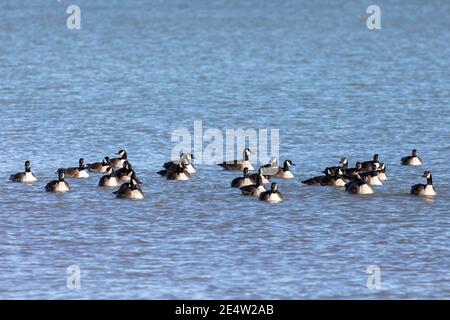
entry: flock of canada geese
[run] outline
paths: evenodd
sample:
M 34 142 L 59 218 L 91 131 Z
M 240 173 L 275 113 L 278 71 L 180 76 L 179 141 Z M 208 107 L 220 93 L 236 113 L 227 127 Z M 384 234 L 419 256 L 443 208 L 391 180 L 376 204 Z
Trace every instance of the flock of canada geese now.
M 64 179 L 68 178 L 79 179 L 90 178 L 89 173 L 104 173 L 98 182 L 99 187 L 120 187 L 113 193 L 119 198 L 139 200 L 145 198 L 142 188 L 125 150 L 119 150 L 116 158 L 104 157 L 102 162 L 87 164 L 80 158 L 78 167 L 61 168 L 57 170 L 58 179 L 49 182 L 44 189 L 48 192 L 61 193 L 71 191 L 70 184 Z M 276 157 L 272 157 L 269 163 L 260 167 L 257 173 L 250 173 L 255 170 L 249 159 L 251 151 L 248 147 L 243 150 L 243 159 L 220 163 L 225 170 L 242 171 L 242 176 L 236 178 L 231 181 L 231 187 L 240 189 L 243 195 L 256 197 L 263 201 L 277 203 L 283 201 L 283 196 L 275 182 L 271 183 L 271 179 L 290 179 L 295 178 L 290 169 L 295 164 L 290 160 L 285 160 L 281 167 Z M 386 174 L 386 165 L 379 161 L 379 157 L 376 153 L 370 161 L 359 162 L 352 168 L 348 167 L 349 160 L 345 157 L 341 158 L 338 166 L 327 167 L 322 171 L 323 175 L 317 176 L 301 182 L 307 185 L 314 185 L 342 187 L 348 192 L 354 194 L 371 194 L 375 192 L 372 186 L 382 185 L 388 178 Z M 182 153 L 179 160 L 170 161 L 163 164 L 164 169 L 156 173 L 170 180 L 189 180 L 197 171 L 193 163 L 194 157 L 189 153 Z M 430 171 L 425 171 L 422 177 L 426 178 L 427 183 L 413 185 L 410 191 L 411 195 L 426 196 L 433 196 L 437 194 L 432 182 L 432 176 Z M 30 161 L 25 161 L 25 171 L 11 175 L 10 181 L 28 184 L 37 182 L 36 176 L 32 173 Z M 420 166 L 424 163 L 414 148 L 411 155 L 401 158 L 401 164 L 408 166 Z M 270 188 L 265 188 L 266 184 L 270 184 Z

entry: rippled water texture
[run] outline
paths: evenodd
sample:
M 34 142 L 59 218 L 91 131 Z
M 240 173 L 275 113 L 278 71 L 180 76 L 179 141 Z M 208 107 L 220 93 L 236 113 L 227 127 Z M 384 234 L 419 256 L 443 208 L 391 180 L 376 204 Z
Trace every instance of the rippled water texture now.
M 450 298 L 449 206 L 450 28 L 449 1 L 376 1 L 382 12 L 382 30 L 369 31 L 366 27 L 368 1 L 71 1 L 82 8 L 82 30 L 69 31 L 66 27 L 68 1 L 1 1 L 0 6 L 0 231 L 0 298 L 114 298 L 174 299 L 183 298 L 272 298 L 276 299 L 327 298 Z M 170 140 L 172 130 L 183 127 L 192 131 L 194 120 L 202 120 L 204 128 L 280 128 L 280 156 L 298 163 L 293 181 L 279 181 L 286 200 L 275 206 L 244 197 L 228 186 L 235 173 L 224 172 L 217 166 L 199 165 L 200 172 L 189 182 L 168 182 L 155 174 L 175 146 Z M 98 176 L 82 181 L 70 181 L 74 191 L 65 195 L 46 194 L 43 189 L 58 167 L 76 165 L 81 156 L 91 163 L 124 147 L 143 183 L 146 198 L 142 201 L 115 200 L 110 190 L 97 189 Z M 376 151 L 387 165 L 390 180 L 370 196 L 352 196 L 336 188 L 303 186 L 300 180 L 319 174 L 323 167 L 337 164 L 340 156 L 348 156 L 352 167 L 357 160 L 369 160 Z M 409 196 L 410 185 L 425 181 L 420 177 L 425 169 L 431 170 L 439 195 L 431 202 Z M 8 182 L 9 174 L 22 170 L 23 162 L 29 159 L 40 181 L 31 187 Z M 401 167 L 398 160 L 416 147 L 426 163 L 423 168 Z M 66 268 L 74 263 L 81 268 L 81 289 L 66 289 Z M 370 264 L 381 267 L 381 290 L 368 290 L 366 269 Z

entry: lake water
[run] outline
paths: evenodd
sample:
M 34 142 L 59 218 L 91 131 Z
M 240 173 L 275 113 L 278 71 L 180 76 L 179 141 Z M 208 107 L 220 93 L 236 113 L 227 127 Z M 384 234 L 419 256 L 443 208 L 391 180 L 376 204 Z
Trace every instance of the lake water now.
M 110 1 L 0 1 L 0 144 L 2 164 L 0 171 L 0 298 L 89 299 L 238 299 L 309 299 L 450 298 L 449 160 L 450 142 L 450 1 L 380 1 L 382 30 L 368 31 L 366 24 L 368 1 Z M 200 172 L 187 182 L 169 182 L 155 173 L 170 156 L 174 143 L 170 140 L 173 130 L 184 127 L 192 131 L 195 119 L 203 121 L 203 128 L 274 128 L 280 130 L 280 157 L 297 163 L 294 180 L 278 182 L 286 200 L 275 206 L 242 196 L 228 184 L 239 173 L 225 172 L 215 165 L 197 165 Z M 64 195 L 46 194 L 44 187 L 59 166 L 75 166 L 81 156 L 89 162 L 97 161 L 125 147 L 142 183 L 146 198 L 142 201 L 117 200 L 110 191 L 96 187 L 99 176 L 83 181 L 69 181 L 75 191 Z M 299 181 L 319 174 L 323 167 L 337 164 L 341 156 L 348 156 L 352 167 L 357 160 L 370 160 L 375 152 L 388 167 L 389 180 L 371 196 L 353 196 L 335 188 L 306 186 Z M 409 196 L 410 185 L 425 182 L 420 176 L 426 168 L 432 172 L 438 195 L 432 202 Z M 32 186 L 10 183 L 9 174 L 23 170 L 23 161 L 30 160 L 40 181 Z M 66 29 L 66 7 L 72 3 L 81 6 L 81 30 Z M 398 161 L 416 147 L 426 163 L 423 168 L 401 167 Z M 66 289 L 67 267 L 74 264 L 81 269 L 81 289 Z M 381 290 L 367 289 L 367 266 L 378 265 L 381 271 Z

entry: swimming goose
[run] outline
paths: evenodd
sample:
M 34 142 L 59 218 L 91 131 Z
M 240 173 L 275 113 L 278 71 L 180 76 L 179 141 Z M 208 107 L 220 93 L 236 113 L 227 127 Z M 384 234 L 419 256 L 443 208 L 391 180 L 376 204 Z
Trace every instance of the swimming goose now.
M 271 189 L 267 191 L 261 193 L 259 197 L 260 200 L 272 203 L 276 203 L 281 202 L 284 198 L 282 194 L 278 191 L 278 186 L 276 183 L 272 183 L 271 185 Z
M 336 170 L 332 176 L 331 174 L 326 177 L 322 179 L 321 184 L 322 186 L 325 185 L 336 187 L 345 187 L 346 183 L 347 182 L 343 179 L 343 175 L 339 174 L 340 170 Z
M 283 167 L 284 168 L 279 168 L 278 173 L 274 176 L 277 178 L 286 179 L 290 179 L 294 178 L 294 176 L 290 170 L 290 167 L 296 165 L 290 160 L 285 160 Z
M 135 176 L 132 176 L 130 182 L 125 183 L 121 185 L 120 189 L 114 192 L 117 198 L 121 198 L 133 200 L 140 200 L 144 198 L 144 194 L 138 182 L 136 181 Z
M 102 162 L 100 162 L 89 164 L 87 166 L 88 171 L 91 172 L 101 173 L 105 173 L 110 166 L 110 159 L 109 157 L 105 157 Z
M 274 176 L 278 173 L 280 169 L 278 161 L 278 159 L 276 156 L 272 156 L 271 159 L 268 164 L 260 166 L 257 173 L 250 174 L 249 176 L 250 180 L 251 178 L 252 184 L 256 184 L 259 176 L 261 173 L 262 180 L 262 184 L 266 184 L 270 183 L 270 177 Z
M 166 176 L 168 180 L 187 180 L 191 179 L 191 174 L 187 171 L 186 166 L 187 165 L 183 162 L 181 162 L 178 166 L 176 170 L 171 171 L 167 171 L 167 172 Z
M 256 179 L 256 183 L 250 185 L 244 186 L 240 188 L 242 194 L 257 197 L 259 197 L 261 193 L 267 191 L 265 187 L 263 185 L 263 181 L 264 177 L 262 173 L 260 168 Z
M 115 174 L 120 181 L 123 182 L 129 182 L 131 178 L 131 176 L 134 171 L 133 171 L 131 163 L 127 162 L 129 161 L 125 161 L 123 162 L 123 166 L 122 168 L 115 171 Z
M 357 162 L 354 168 L 347 168 L 344 173 L 344 177 L 347 179 L 352 179 L 357 176 L 356 175 L 356 174 L 360 173 L 364 172 L 363 171 L 362 167 L 361 162 Z
M 180 159 L 178 160 L 171 161 L 164 163 L 163 167 L 167 170 L 169 170 L 177 167 L 180 162 L 185 162 L 187 171 L 191 174 L 193 174 L 197 172 L 197 170 L 193 164 L 192 165 L 192 160 L 196 158 L 190 153 L 181 153 L 180 155 Z
M 31 171 L 31 165 L 30 161 L 26 161 L 24 167 L 25 165 L 25 171 L 21 173 L 17 173 L 10 176 L 9 180 L 13 181 L 14 182 L 29 183 L 33 183 L 37 181 L 37 179 L 33 173 Z
M 339 162 L 340 166 L 328 167 L 323 171 L 324 174 L 326 170 L 330 171 L 331 176 L 332 175 L 334 175 L 335 171 L 338 171 L 339 174 L 343 174 L 348 167 L 348 158 L 344 157 L 341 157 Z
M 99 181 L 99 186 L 102 187 L 115 187 L 120 185 L 120 182 L 118 178 L 115 174 L 114 169 L 110 167 L 109 166 L 106 170 L 106 175 L 102 176 Z
M 243 152 L 243 161 L 237 160 L 226 162 L 224 162 L 218 165 L 222 167 L 226 170 L 242 171 L 246 166 L 250 171 L 254 170 L 254 168 L 250 162 L 249 159 L 249 155 L 251 154 L 251 150 L 249 148 L 245 148 Z
M 261 173 L 262 183 L 263 184 L 268 184 L 272 181 L 270 181 L 270 176 L 267 176 L 263 174 L 264 168 L 260 167 L 260 168 L 258 171 L 258 173 L 254 173 L 249 175 L 249 179 L 251 180 L 252 184 L 256 184 L 259 176 Z
M 427 179 L 427 184 L 417 184 L 412 186 L 410 192 L 412 195 L 425 196 L 435 196 L 437 193 L 433 185 L 431 172 L 429 171 L 425 171 L 423 175 L 421 176 Z
M 121 157 L 120 158 L 116 158 L 110 159 L 110 166 L 111 166 L 118 169 L 123 167 L 123 162 L 127 160 L 127 152 L 124 150 L 120 150 L 115 154 L 117 154 Z
M 266 176 L 270 176 L 275 175 L 278 173 L 279 167 L 279 162 L 277 157 L 276 156 L 272 156 L 271 159 L 268 164 L 263 165 L 259 168 L 262 168 L 262 174 Z
M 48 192 L 61 193 L 68 192 L 71 190 L 69 184 L 64 180 L 65 176 L 63 169 L 59 169 L 58 172 L 58 180 L 54 180 L 50 182 L 46 185 L 45 190 Z
M 374 160 L 361 162 L 362 168 L 365 171 L 369 171 L 372 167 L 373 163 L 374 164 L 377 166 L 377 170 L 381 164 L 379 160 L 379 156 L 378 154 L 374 154 L 373 159 Z
M 238 177 L 232 180 L 231 185 L 231 187 L 238 188 L 240 188 L 244 186 L 250 185 L 253 183 L 251 179 L 249 177 L 249 170 L 246 166 L 243 170 L 243 175 L 242 177 Z
M 423 165 L 423 161 L 422 160 L 417 154 L 417 150 L 415 149 L 413 149 L 411 154 L 412 155 L 401 158 L 401 163 L 402 165 L 411 166 L 419 166 Z
M 363 175 L 367 177 L 367 184 L 370 185 L 383 185 L 383 184 L 379 177 L 381 171 L 377 170 L 377 167 L 374 163 L 372 166 L 372 170 L 364 173 Z
M 333 175 L 332 175 L 330 170 L 327 167 L 324 171 L 324 174 L 326 175 L 318 176 L 302 181 L 303 184 L 312 185 L 318 185 L 316 184 L 324 185 L 328 185 L 328 183 L 331 179 Z M 334 172 L 339 174 L 340 170 L 334 170 L 336 171 Z
M 77 167 L 64 168 L 60 168 L 64 173 L 66 178 L 88 178 L 89 176 L 88 172 L 87 171 L 84 159 L 81 158 L 79 161 L 79 166 Z
M 345 185 L 345 190 L 350 193 L 355 194 L 359 194 L 363 195 L 368 194 L 373 194 L 374 190 L 367 184 L 367 180 L 369 178 L 366 176 L 361 177 L 361 175 L 357 174 L 356 179 L 350 182 Z

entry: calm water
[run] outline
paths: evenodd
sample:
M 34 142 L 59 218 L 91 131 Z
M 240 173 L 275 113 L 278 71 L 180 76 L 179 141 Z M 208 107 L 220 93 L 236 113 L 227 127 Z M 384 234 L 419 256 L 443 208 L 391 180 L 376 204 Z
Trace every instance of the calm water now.
M 382 30 L 367 31 L 364 12 L 371 1 L 170 1 L 72 1 L 82 9 L 82 30 L 72 32 L 66 28 L 66 1 L 0 1 L 0 145 L 2 164 L 0 171 L 0 298 L 86 298 L 90 299 L 117 298 L 171 299 L 186 298 L 271 298 L 275 299 L 326 298 L 450 298 L 449 202 L 450 110 L 450 1 L 376 1 L 382 11 Z M 194 120 L 202 120 L 205 128 L 280 128 L 280 155 L 297 163 L 294 181 L 279 181 L 287 201 L 275 206 L 244 197 L 228 186 L 235 173 L 223 172 L 216 166 L 199 165 L 200 173 L 188 182 L 168 182 L 155 174 L 175 146 L 169 139 L 172 131 L 183 126 L 192 131 Z M 75 165 L 81 156 L 91 163 L 122 148 L 126 148 L 144 186 L 145 201 L 117 201 L 109 191 L 97 188 L 98 175 L 86 181 L 70 181 L 74 192 L 62 196 L 44 193 L 43 188 L 58 167 Z M 376 151 L 387 164 L 390 180 L 372 196 L 352 196 L 335 188 L 302 186 L 300 180 L 319 174 L 324 166 L 336 165 L 340 156 L 348 156 L 352 167 L 357 160 L 369 160 Z M 431 203 L 408 195 L 410 185 L 421 182 L 424 169 L 431 169 L 439 195 Z M 8 182 L 9 174 L 21 170 L 25 159 L 30 159 L 40 182 L 30 187 Z M 400 167 L 399 160 L 415 146 L 427 164 L 422 168 Z M 66 268 L 74 263 L 81 268 L 81 290 L 66 289 Z M 366 286 L 368 264 L 381 267 L 381 290 L 371 292 Z

